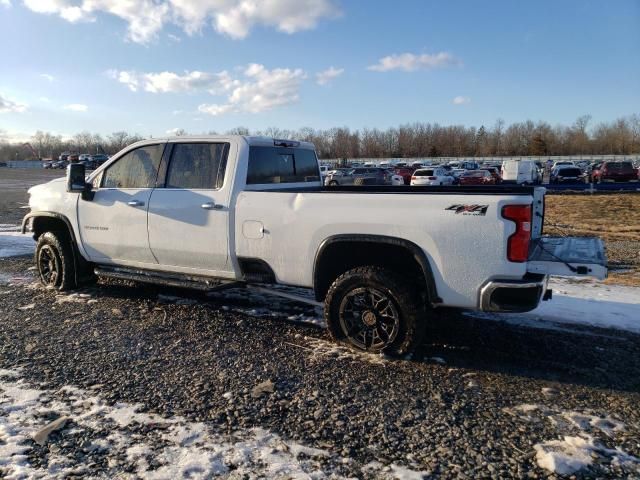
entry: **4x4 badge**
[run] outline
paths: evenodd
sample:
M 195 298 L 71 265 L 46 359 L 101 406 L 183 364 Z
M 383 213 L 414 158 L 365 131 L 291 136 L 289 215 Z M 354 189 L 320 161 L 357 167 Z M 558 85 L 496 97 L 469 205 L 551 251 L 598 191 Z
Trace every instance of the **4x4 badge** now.
M 470 215 L 481 216 L 485 216 L 489 205 L 479 205 L 475 204 L 469 205 L 458 204 L 454 204 L 444 209 L 449 211 L 453 211 L 457 214 Z

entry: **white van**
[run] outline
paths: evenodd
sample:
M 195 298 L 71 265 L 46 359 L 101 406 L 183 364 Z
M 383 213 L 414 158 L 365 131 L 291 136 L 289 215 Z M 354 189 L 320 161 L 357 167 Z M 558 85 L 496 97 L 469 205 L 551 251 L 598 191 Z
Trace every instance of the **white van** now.
M 536 184 L 541 183 L 542 178 L 535 162 L 530 160 L 507 160 L 502 163 L 501 173 L 502 181 L 505 183 L 528 184 Z

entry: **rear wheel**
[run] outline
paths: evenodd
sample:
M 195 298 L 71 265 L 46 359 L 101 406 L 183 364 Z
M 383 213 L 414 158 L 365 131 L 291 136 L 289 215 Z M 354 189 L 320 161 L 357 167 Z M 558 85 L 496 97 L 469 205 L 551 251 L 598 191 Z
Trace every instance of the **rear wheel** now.
M 39 237 L 36 248 L 35 258 L 40 280 L 43 285 L 60 291 L 69 290 L 76 288 L 75 271 L 72 246 L 67 234 L 60 231 L 46 232 Z
M 424 303 L 416 288 L 396 273 L 380 267 L 368 266 L 352 269 L 337 278 L 331 286 L 325 300 L 325 317 L 328 327 L 333 338 L 356 349 L 376 353 L 382 352 L 393 355 L 403 355 L 413 350 L 423 338 L 426 313 Z
M 340 184 L 336 181 L 334 180 L 329 182 L 329 186 L 337 186 Z

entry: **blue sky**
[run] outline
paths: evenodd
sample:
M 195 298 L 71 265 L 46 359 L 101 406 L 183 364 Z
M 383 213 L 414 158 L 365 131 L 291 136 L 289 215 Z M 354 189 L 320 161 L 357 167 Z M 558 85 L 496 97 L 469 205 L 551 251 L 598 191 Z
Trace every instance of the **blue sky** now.
M 640 112 L 640 1 L 437 1 L 263 0 L 0 0 L 0 129 L 10 138 L 27 137 L 38 129 L 66 135 L 85 130 L 106 134 L 120 129 L 156 137 L 179 127 L 191 132 L 222 131 L 241 125 L 251 129 L 347 126 L 353 128 L 392 126 L 417 121 L 445 124 L 491 125 L 500 117 L 508 123 L 528 119 L 570 124 L 580 115 L 589 113 L 597 123 Z

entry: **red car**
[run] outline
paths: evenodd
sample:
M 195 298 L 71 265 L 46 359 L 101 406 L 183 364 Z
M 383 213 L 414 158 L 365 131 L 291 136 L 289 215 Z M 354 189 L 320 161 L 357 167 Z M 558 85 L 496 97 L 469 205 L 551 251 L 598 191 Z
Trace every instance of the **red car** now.
M 397 169 L 396 167 L 394 173 L 403 177 L 404 183 L 406 185 L 410 185 L 411 181 L 411 178 L 416 169 L 417 168 L 409 167 L 398 167 Z
M 607 161 L 602 164 L 599 169 L 594 169 L 592 173 L 592 179 L 594 183 L 600 183 L 609 181 L 612 182 L 621 182 L 638 181 L 638 174 L 632 163 L 628 161 Z
M 485 170 L 474 170 L 466 172 L 459 177 L 459 185 L 496 185 L 496 180 L 489 171 Z

